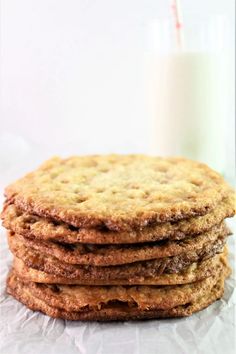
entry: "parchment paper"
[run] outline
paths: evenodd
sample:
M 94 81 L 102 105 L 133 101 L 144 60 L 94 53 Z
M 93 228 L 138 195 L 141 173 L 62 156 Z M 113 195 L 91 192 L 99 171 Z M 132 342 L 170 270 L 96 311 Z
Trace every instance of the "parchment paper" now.
M 5 280 L 12 258 L 7 246 L 5 229 L 0 228 L 0 282 L 1 286 L 0 301 L 0 313 L 1 317 L 0 330 L 0 354 L 102 354 L 193 354 L 197 353 L 206 354 L 232 354 L 236 352 L 235 333 L 235 306 L 236 302 L 235 279 L 234 274 L 227 280 L 223 299 L 217 302 L 206 309 L 188 318 L 176 319 L 110 323 L 88 323 L 56 320 L 37 312 L 32 312 L 5 293 Z M 0 192 L 2 196 L 3 187 L 7 184 L 38 165 L 47 155 L 37 154 L 28 148 L 24 141 L 19 140 L 14 148 L 11 143 L 11 150 L 0 156 Z M 231 267 L 234 263 L 233 255 L 235 248 L 232 235 L 229 241 Z M 0 145 L 0 152 L 6 143 L 8 138 L 4 138 Z M 235 230 L 235 224 L 231 219 L 230 226 Z M 11 156 L 17 156 L 17 150 L 19 159 L 15 159 Z

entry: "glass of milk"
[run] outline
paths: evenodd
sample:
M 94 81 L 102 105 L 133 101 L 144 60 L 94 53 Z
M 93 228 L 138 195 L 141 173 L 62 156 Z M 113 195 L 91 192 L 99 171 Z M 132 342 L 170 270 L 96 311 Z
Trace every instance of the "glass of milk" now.
M 181 48 L 176 43 L 174 23 L 170 20 L 163 20 L 155 21 L 151 26 L 151 49 L 149 59 L 149 78 L 151 83 L 149 93 L 149 106 L 151 110 L 152 121 L 150 139 L 150 152 L 156 155 L 179 155 L 204 162 L 222 173 L 225 169 L 226 153 L 226 132 L 229 103 L 229 60 L 226 36 L 227 23 L 223 17 L 213 17 L 205 19 L 191 18 L 184 22 L 183 30 L 184 40 Z

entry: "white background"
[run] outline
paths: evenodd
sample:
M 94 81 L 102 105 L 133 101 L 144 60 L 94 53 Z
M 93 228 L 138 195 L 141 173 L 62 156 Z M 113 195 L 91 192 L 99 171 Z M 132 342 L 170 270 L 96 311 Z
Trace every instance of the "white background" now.
M 35 164 L 54 154 L 76 154 L 118 152 L 122 153 L 137 152 L 148 152 L 150 136 L 149 125 L 149 118 L 146 99 L 146 77 L 145 56 L 150 22 L 158 17 L 170 15 L 170 0 L 121 0 L 117 1 L 105 0 L 1 0 L 1 55 L 0 162 L 3 170 L 14 164 L 29 166 L 29 153 L 33 151 Z M 232 23 L 234 11 L 234 0 L 182 0 L 183 17 L 192 13 L 203 14 L 226 14 Z M 229 129 L 231 133 L 228 144 L 233 144 L 232 122 Z M 10 157 L 18 155 L 17 161 Z

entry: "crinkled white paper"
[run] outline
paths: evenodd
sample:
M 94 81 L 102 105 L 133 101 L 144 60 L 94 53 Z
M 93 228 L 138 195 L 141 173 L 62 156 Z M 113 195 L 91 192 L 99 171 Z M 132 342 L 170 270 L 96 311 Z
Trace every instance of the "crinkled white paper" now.
M 109 323 L 92 323 L 67 321 L 52 319 L 38 312 L 33 312 L 5 293 L 5 282 L 12 258 L 7 246 L 5 229 L 0 228 L 0 280 L 1 284 L 0 307 L 1 320 L 0 325 L 0 354 L 7 354 L 127 354 L 214 354 L 235 354 L 235 305 L 236 301 L 235 282 L 233 274 L 227 281 L 224 298 L 202 311 L 188 318 L 144 321 Z M 6 153 L 0 160 L 0 176 L 1 188 L 25 172 L 37 166 L 40 159 L 39 154 L 34 160 L 25 142 L 19 141 L 22 147 L 19 161 L 8 159 L 4 160 L 4 156 L 10 156 Z M 229 239 L 231 267 L 234 263 L 232 255 L 233 251 L 233 236 Z M 231 227 L 235 229 L 235 225 L 230 221 Z M 16 151 L 11 154 L 17 156 Z M 16 162 L 13 169 L 13 162 Z M 0 143 L 0 151 L 2 151 Z M 18 144 L 16 148 L 18 152 Z

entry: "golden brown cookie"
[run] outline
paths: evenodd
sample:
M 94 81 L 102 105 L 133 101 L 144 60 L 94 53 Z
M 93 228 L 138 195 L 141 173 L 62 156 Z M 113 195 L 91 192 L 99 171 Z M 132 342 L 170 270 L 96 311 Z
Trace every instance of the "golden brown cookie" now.
M 16 274 L 24 280 L 41 283 L 58 284 L 97 285 L 169 285 L 184 284 L 198 281 L 214 275 L 218 272 L 226 258 L 225 252 L 204 260 L 200 260 L 192 263 L 182 269 L 172 273 L 167 271 L 169 267 L 167 266 L 167 270 L 162 269 L 163 260 L 141 262 L 128 265 L 108 267 L 88 267 L 62 264 L 54 261 L 53 257 L 42 259 L 37 263 L 38 258 L 31 257 L 29 252 L 25 264 L 20 258 L 14 257 L 13 267 Z
M 92 284 L 104 282 L 108 285 L 111 281 L 125 284 L 134 283 L 156 282 L 164 281 L 173 282 L 177 279 L 186 282 L 191 279 L 202 277 L 206 277 L 212 274 L 214 268 L 215 260 L 213 260 L 214 256 L 223 252 L 224 243 L 219 240 L 219 244 L 214 244 L 214 248 L 204 249 L 199 252 L 183 253 L 179 255 L 171 257 L 166 257 L 152 260 L 135 262 L 134 263 L 112 266 L 98 266 L 78 265 L 70 264 L 60 261 L 52 255 L 44 255 L 39 252 L 27 247 L 23 245 L 18 246 L 11 246 L 11 250 L 15 257 L 14 261 L 17 265 L 16 269 L 22 270 L 22 266 L 19 265 L 20 260 L 29 268 L 41 271 L 49 275 L 63 279 L 63 283 L 69 283 Z M 164 275 L 169 275 L 163 278 L 159 276 Z M 210 257 L 211 261 L 205 263 Z M 176 277 L 170 276 L 172 274 L 176 274 Z M 178 273 L 180 276 L 177 278 Z
M 199 234 L 209 230 L 214 226 L 220 224 L 226 218 L 235 215 L 235 202 L 232 196 L 223 200 L 218 204 L 214 210 L 202 216 L 197 216 L 173 222 L 165 222 L 145 227 L 142 229 L 134 229 L 130 231 L 125 231 L 117 232 L 106 229 L 76 228 L 68 224 L 61 222 L 56 222 L 51 219 L 34 215 L 19 209 L 14 204 L 6 205 L 2 214 L 3 222 L 3 226 L 17 234 L 36 239 L 71 243 L 115 244 L 134 243 L 145 242 L 151 242 L 166 239 L 179 240 L 187 237 L 186 235 L 190 236 Z
M 44 217 L 51 217 L 57 220 L 63 221 L 76 227 L 105 227 L 109 229 L 118 231 L 125 230 L 130 230 L 136 227 L 144 227 L 151 223 L 155 223 L 178 220 L 193 216 L 203 215 L 214 209 L 223 199 L 232 193 L 223 178 L 204 164 L 181 158 L 163 158 L 140 155 L 108 155 L 106 156 L 95 156 L 73 157 L 66 159 L 54 158 L 46 162 L 38 169 L 7 187 L 5 193 L 8 201 L 15 204 L 17 208 Z
M 228 229 L 223 222 L 222 224 L 214 227 L 209 231 L 205 233 L 178 241 L 161 241 L 153 243 L 142 244 L 116 245 L 103 245 L 81 244 L 65 244 L 48 241 L 44 241 L 32 240 L 23 236 L 10 233 L 8 238 L 10 248 L 14 253 L 14 249 L 21 249 L 24 245 L 39 252 L 44 255 L 52 255 L 59 260 L 71 264 L 78 264 L 100 266 L 116 265 L 160 258 L 171 257 L 190 252 L 200 253 L 211 249 L 219 244 L 223 245 L 225 241 L 225 237 L 230 233 Z
M 41 311 L 52 317 L 73 320 L 98 320 L 103 321 L 141 319 L 168 317 L 176 317 L 187 316 L 204 308 L 222 296 L 224 291 L 224 280 L 226 275 L 223 271 L 218 275 L 193 284 L 164 287 L 150 287 L 146 286 L 140 287 L 102 287 L 54 286 L 48 286 L 43 284 L 29 283 L 23 281 L 11 272 L 8 278 L 7 292 L 13 296 L 31 309 Z

